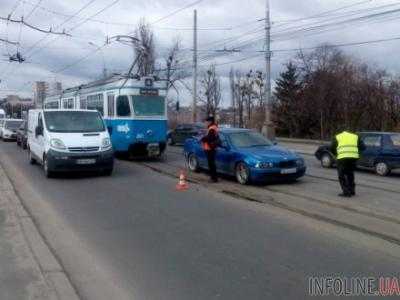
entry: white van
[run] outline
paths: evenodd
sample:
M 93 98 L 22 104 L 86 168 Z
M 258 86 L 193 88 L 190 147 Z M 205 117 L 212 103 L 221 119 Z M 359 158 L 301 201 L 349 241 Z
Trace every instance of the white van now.
M 97 170 L 107 175 L 111 175 L 113 170 L 114 156 L 109 134 L 107 130 L 103 119 L 98 111 L 90 110 L 40 110 L 29 110 L 28 119 L 28 140 L 27 140 L 30 163 L 38 162 L 43 165 L 46 177 L 50 177 L 55 172 L 76 171 Z

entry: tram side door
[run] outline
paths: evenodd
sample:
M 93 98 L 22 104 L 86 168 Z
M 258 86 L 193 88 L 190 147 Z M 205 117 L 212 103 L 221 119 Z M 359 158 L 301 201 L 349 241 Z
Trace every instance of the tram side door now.
M 108 109 L 107 113 L 108 119 L 107 124 L 107 128 L 109 132 L 110 135 L 112 135 L 113 129 L 113 125 L 112 127 L 113 122 L 111 122 L 111 119 L 115 118 L 115 95 L 113 94 L 107 94 L 107 109 Z

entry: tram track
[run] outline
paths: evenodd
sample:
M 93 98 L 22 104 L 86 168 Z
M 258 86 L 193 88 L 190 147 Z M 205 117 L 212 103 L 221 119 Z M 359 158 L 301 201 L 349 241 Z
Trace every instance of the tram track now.
M 394 193 L 400 193 L 400 190 L 392 189 L 376 186 L 363 183 L 358 183 L 357 185 L 361 187 L 372 189 L 385 192 Z M 309 178 L 319 179 L 322 180 L 336 183 L 337 184 L 338 184 L 338 180 L 325 176 L 309 174 L 310 173 L 306 173 L 305 176 Z M 171 151 L 169 147 L 168 153 L 172 153 L 177 155 L 181 155 L 184 153 L 177 151 Z M 387 182 L 379 181 L 378 180 L 379 183 L 384 184 Z
M 365 228 L 351 223 L 351 219 L 348 223 L 323 214 L 298 207 L 283 202 L 278 199 L 277 195 L 284 195 L 297 198 L 318 204 L 323 206 L 341 210 L 364 217 L 375 220 L 374 222 L 381 222 L 390 223 L 396 225 L 400 225 L 400 220 L 392 217 L 358 209 L 348 206 L 325 201 L 312 197 L 299 195 L 296 193 L 285 192 L 268 187 L 247 187 L 239 190 L 226 187 L 220 189 L 218 185 L 212 188 L 221 193 L 240 199 L 257 203 L 261 205 L 269 205 L 311 218 L 315 220 L 326 222 L 338 226 L 349 229 L 376 237 L 395 244 L 400 245 L 400 237 L 397 237 L 377 231 Z M 140 164 L 154 171 L 170 177 L 176 177 L 176 168 L 182 167 L 174 163 L 162 162 L 162 164 L 174 168 L 168 170 L 150 162 L 137 162 Z M 186 179 L 192 183 L 198 184 L 209 188 L 205 177 L 201 178 L 200 176 L 190 176 Z M 261 191 L 269 191 L 273 195 L 263 195 L 262 201 L 259 197 L 249 194 L 247 189 L 253 189 Z M 231 185 L 228 181 L 226 184 Z

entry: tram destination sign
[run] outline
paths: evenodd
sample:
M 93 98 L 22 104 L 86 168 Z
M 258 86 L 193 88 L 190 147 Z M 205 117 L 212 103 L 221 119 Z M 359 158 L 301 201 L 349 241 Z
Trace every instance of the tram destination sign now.
M 158 96 L 159 94 L 159 90 L 157 89 L 149 89 L 141 88 L 140 91 L 140 95 L 147 96 Z

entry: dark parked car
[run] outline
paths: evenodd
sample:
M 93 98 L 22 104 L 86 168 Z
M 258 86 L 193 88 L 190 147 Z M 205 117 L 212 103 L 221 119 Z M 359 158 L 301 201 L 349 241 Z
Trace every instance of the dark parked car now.
M 203 130 L 205 130 L 205 126 L 203 124 L 199 123 L 196 123 L 192 124 L 182 124 L 178 125 L 175 129 L 170 131 L 167 136 L 167 140 L 169 145 L 180 144 L 184 144 L 185 140 L 194 136 L 196 136 Z
M 20 146 L 24 149 L 28 148 L 27 147 L 27 123 L 25 120 L 18 129 L 17 132 L 16 141 L 18 146 Z
M 362 153 L 357 165 L 360 168 L 364 168 L 373 169 L 378 175 L 385 176 L 389 174 L 392 170 L 400 168 L 400 133 L 378 132 L 362 132 L 358 134 L 365 145 L 367 147 Z M 321 165 L 326 168 L 333 167 L 336 162 L 335 156 L 331 153 L 329 145 L 323 145 L 318 148 L 315 154 L 316 158 L 321 161 Z

